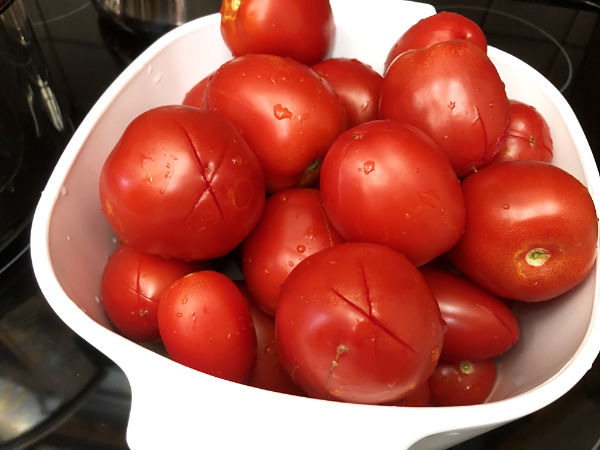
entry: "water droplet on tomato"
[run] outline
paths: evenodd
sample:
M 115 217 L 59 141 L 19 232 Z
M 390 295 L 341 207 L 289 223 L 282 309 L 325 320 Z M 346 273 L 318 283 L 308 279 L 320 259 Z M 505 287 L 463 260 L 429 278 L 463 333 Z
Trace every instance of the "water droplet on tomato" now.
M 276 104 L 274 107 L 274 114 L 275 118 L 279 120 L 288 119 L 292 117 L 292 112 L 290 111 L 285 107 L 280 104 Z
M 368 101 L 366 101 L 361 104 L 361 109 L 363 112 L 367 110 L 370 104 L 370 102 Z
M 300 244 L 300 245 L 297 246 L 296 249 L 299 253 L 304 253 L 306 249 L 306 247 L 305 246 Z
M 184 315 L 180 312 L 178 312 L 177 314 L 176 312 L 176 317 L 181 317 Z
M 448 108 L 451 112 L 456 106 L 456 102 L 454 101 L 449 101 L 448 106 Z
M 289 261 L 288 264 L 291 268 L 292 267 L 294 266 L 294 262 L 293 261 Z
M 375 169 L 375 162 L 371 160 L 364 162 L 363 167 L 364 174 L 367 175 L 374 171 Z
M 510 207 L 510 205 L 506 203 L 503 205 L 503 209 L 508 210 Z

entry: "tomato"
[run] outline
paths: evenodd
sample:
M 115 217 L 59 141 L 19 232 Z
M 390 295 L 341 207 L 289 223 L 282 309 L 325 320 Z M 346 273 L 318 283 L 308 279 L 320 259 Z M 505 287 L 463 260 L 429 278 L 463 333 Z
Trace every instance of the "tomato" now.
M 356 59 L 344 58 L 332 58 L 320 62 L 312 66 L 313 70 L 323 77 L 331 86 L 341 99 L 346 109 L 349 128 L 378 118 L 379 106 L 379 91 L 384 78 L 370 66 Z
M 346 113 L 343 105 L 329 84 L 308 67 L 291 59 L 270 55 L 247 55 L 228 61 L 220 67 L 207 87 L 205 98 L 208 107 L 219 111 L 228 117 L 241 131 L 252 149 L 258 157 L 264 170 L 267 191 L 272 192 L 298 186 L 309 186 L 318 176 L 318 169 L 325 153 L 337 136 L 346 129 Z
M 327 55 L 332 47 L 335 35 L 335 23 L 329 0 L 288 0 L 283 4 L 277 0 L 223 0 L 221 6 L 221 34 L 226 44 L 235 57 L 251 53 L 260 53 L 291 57 L 302 63 L 310 65 L 319 61 Z
M 275 323 L 274 318 L 268 315 L 258 307 L 256 303 L 250 299 L 244 283 L 237 283 L 240 290 L 245 296 L 248 302 L 257 338 L 257 351 L 256 362 L 251 375 L 247 383 L 252 386 L 263 389 L 284 393 L 296 395 L 304 395 L 300 388 L 294 383 L 288 374 L 283 368 L 277 355 L 276 344 Z
M 548 162 L 552 162 L 553 152 L 553 143 L 549 127 L 543 116 L 532 106 L 515 100 L 510 101 L 511 118 L 510 125 L 506 141 L 503 148 L 494 160 L 494 163 L 513 160 L 527 159 Z
M 485 52 L 487 52 L 487 40 L 481 28 L 474 22 L 463 15 L 451 12 L 443 11 L 420 20 L 403 33 L 402 35 L 390 50 L 385 62 L 385 68 L 386 70 L 397 56 L 406 51 L 416 49 L 421 49 L 442 41 L 455 40 L 464 40 L 469 41 L 481 48 Z
M 191 88 L 186 94 L 182 102 L 183 105 L 193 106 L 195 107 L 202 108 L 205 106 L 204 97 L 207 86 L 210 81 L 214 75 L 214 72 L 213 72 L 202 79 Z
M 429 138 L 413 126 L 395 121 L 373 121 L 353 128 L 342 134 L 332 145 L 323 162 L 320 184 L 324 208 L 334 227 L 349 241 L 364 241 L 384 244 L 402 253 L 415 264 L 421 265 L 450 249 L 464 232 L 464 202 L 459 181 L 447 158 Z
M 256 335 L 247 301 L 233 281 L 220 272 L 205 270 L 192 273 L 177 280 L 162 294 L 158 309 L 158 324 L 161 337 L 166 350 L 171 359 L 188 367 L 222 378 L 238 382 L 245 382 L 250 375 L 255 362 L 257 345 Z
M 157 321 L 157 310 L 159 300 L 163 292 L 173 282 L 196 269 L 196 265 L 173 259 L 166 259 L 159 256 L 147 254 L 121 242 L 110 256 L 104 268 L 101 283 L 101 295 L 102 305 L 108 317 L 117 330 L 126 337 L 139 342 L 148 342 L 160 340 Z
M 484 403 L 494 386 L 497 370 L 493 359 L 484 359 L 486 360 L 472 361 L 450 362 L 440 361 L 433 375 L 429 380 L 429 384 L 432 403 L 438 406 L 451 406 L 472 405 Z
M 572 288 L 584 279 L 591 269 L 595 260 L 598 234 L 598 222 L 593 201 L 586 187 L 566 171 L 547 163 L 523 160 L 502 163 L 485 168 L 465 179 L 463 185 L 467 213 L 465 234 L 449 254 L 451 260 L 461 272 L 484 288 L 501 297 L 527 301 L 543 301 L 557 296 Z
M 258 222 L 264 206 L 265 192 L 262 170 L 259 162 L 235 127 L 220 114 L 187 106 L 165 106 L 150 110 L 133 119 L 103 165 L 100 180 L 100 195 L 103 214 L 119 238 L 145 252 L 185 260 L 207 260 L 226 254 L 239 244 Z
M 441 359 L 448 361 L 475 360 L 485 359 L 497 356 L 509 349 L 517 341 L 519 334 L 519 326 L 515 316 L 502 300 L 496 297 L 459 275 L 428 266 L 420 269 L 438 302 L 443 319 L 447 327 L 444 337 L 444 342 Z
M 331 247 L 344 241 L 340 234 L 332 227 L 323 209 L 319 191 L 315 189 L 297 188 L 278 192 L 268 199 L 260 222 L 242 245 L 242 270 L 251 296 L 269 315 L 274 315 L 282 284 L 296 265 L 306 257 L 325 248 Z
M 432 373 L 439 357 L 443 340 L 442 322 L 438 306 L 418 269 L 401 254 L 381 245 L 355 242 L 341 244 L 318 252 L 303 260 L 290 274 L 283 285 L 275 317 L 276 325 L 277 351 L 284 367 L 294 380 L 307 394 L 314 397 L 362 403 L 387 403 L 399 399 L 427 380 Z
M 417 407 L 422 407 L 431 406 L 431 395 L 429 385 L 427 381 L 414 389 L 411 393 L 397 401 L 390 405 L 396 406 Z
M 466 175 L 490 162 L 500 150 L 505 140 L 510 120 L 510 108 L 504 84 L 490 59 L 479 47 L 465 40 L 443 41 L 422 49 L 406 52 L 397 57 L 386 73 L 380 95 L 380 117 L 404 121 L 417 127 L 430 136 L 449 157 L 452 165 L 460 177 Z

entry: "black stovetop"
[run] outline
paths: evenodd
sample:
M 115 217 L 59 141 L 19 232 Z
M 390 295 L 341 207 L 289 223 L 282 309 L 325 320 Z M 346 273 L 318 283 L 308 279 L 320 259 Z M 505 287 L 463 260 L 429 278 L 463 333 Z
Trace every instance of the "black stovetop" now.
M 0 238 L 11 233 L 10 245 L 0 244 L 0 448 L 24 447 L 42 450 L 59 449 L 126 449 L 125 435 L 131 397 L 130 386 L 121 370 L 67 329 L 48 307 L 35 283 L 28 253 L 29 222 L 38 196 L 55 161 L 73 132 L 97 99 L 121 71 L 158 36 L 133 34 L 118 27 L 107 18 L 99 16 L 91 0 L 16 0 L 7 11 L 22 2 L 28 15 L 44 69 L 40 79 L 51 83 L 56 99 L 36 106 L 35 93 L 22 91 L 37 86 L 33 81 L 23 84 L 11 79 L 11 88 L 6 88 L 8 73 L 6 64 L 0 65 L 1 101 L 18 96 L 28 99 L 20 113 L 29 114 L 37 108 L 46 112 L 38 117 L 37 128 L 17 133 L 14 127 L 0 126 L 0 132 L 21 140 L 30 135 L 37 136 L 28 151 L 50 164 L 35 166 L 21 165 L 21 184 L 13 182 L 8 189 L 3 184 L 5 175 L 0 171 L 0 193 L 12 188 L 20 209 L 10 207 L 19 217 L 2 216 L 3 223 L 12 222 L 0 231 Z M 547 77 L 564 95 L 578 117 L 592 149 L 600 149 L 600 128 L 597 124 L 600 111 L 600 7 L 593 1 L 473 0 L 429 1 L 437 8 L 459 12 L 473 19 L 483 28 L 490 44 L 523 59 Z M 585 377 L 567 394 L 551 405 L 531 415 L 459 445 L 456 449 L 599 449 L 600 442 L 600 361 L 596 362 Z M 31 404 L 37 405 L 37 417 L 4 425 L 9 415 L 15 418 Z M 55 117 L 48 122 L 48 103 L 60 106 L 61 128 Z M 220 0 L 206 0 L 206 10 L 217 12 Z M 51 351 L 58 345 L 61 352 Z

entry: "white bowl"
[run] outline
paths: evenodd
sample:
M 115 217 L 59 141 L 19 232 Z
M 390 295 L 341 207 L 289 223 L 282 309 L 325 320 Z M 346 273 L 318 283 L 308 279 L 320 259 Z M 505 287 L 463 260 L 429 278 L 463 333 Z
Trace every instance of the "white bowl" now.
M 194 84 L 231 57 L 218 31 L 220 16 L 216 14 L 190 22 L 165 35 L 140 56 L 115 80 L 87 115 L 63 153 L 41 197 L 33 222 L 31 248 L 35 275 L 48 302 L 65 324 L 123 368 L 132 388 L 132 404 L 126 442 L 134 449 L 237 448 L 247 447 L 284 448 L 427 448 L 447 447 L 538 410 L 567 392 L 590 368 L 600 348 L 600 323 L 597 266 L 583 283 L 559 299 L 533 305 L 520 304 L 516 311 L 521 327 L 521 337 L 517 345 L 499 360 L 499 378 L 488 404 L 464 407 L 412 408 L 347 404 L 278 394 L 218 379 L 185 367 L 120 336 L 111 328 L 100 303 L 100 279 L 105 262 L 115 245 L 115 238 L 100 211 L 98 177 L 104 160 L 131 119 L 151 107 L 179 102 Z M 489 53 L 505 83 L 509 97 L 534 105 L 549 121 L 555 145 L 555 163 L 584 182 L 598 205 L 599 174 L 588 143 L 571 108 L 551 83 L 522 61 L 491 47 Z M 416 21 L 435 12 L 430 5 L 394 0 L 331 0 L 338 30 L 333 55 L 359 58 L 381 72 L 388 50 L 403 31 Z

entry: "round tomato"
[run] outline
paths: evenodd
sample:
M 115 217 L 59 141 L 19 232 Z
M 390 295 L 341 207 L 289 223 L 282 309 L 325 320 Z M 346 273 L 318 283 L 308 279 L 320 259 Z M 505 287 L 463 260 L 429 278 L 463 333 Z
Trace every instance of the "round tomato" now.
M 402 253 L 415 264 L 421 265 L 450 249 L 464 232 L 464 202 L 459 181 L 447 158 L 431 140 L 415 127 L 395 121 L 373 121 L 353 128 L 340 135 L 328 152 L 322 166 L 320 186 L 324 208 L 334 227 L 349 241 L 364 241 L 384 244 Z
M 315 189 L 297 188 L 278 192 L 270 197 L 267 201 L 263 215 L 258 225 L 242 244 L 242 268 L 247 286 L 252 298 L 270 315 L 274 315 L 282 285 L 288 275 L 299 262 L 308 256 L 325 248 L 331 247 L 344 241 L 340 234 L 332 227 L 323 209 L 319 191 Z
M 382 76 L 366 64 L 356 59 L 342 58 L 331 58 L 313 65 L 312 69 L 324 78 L 331 86 L 341 99 L 346 109 L 349 128 L 378 118 L 379 106 L 379 92 L 383 80 Z
M 121 240 L 145 252 L 185 260 L 207 260 L 226 254 L 239 244 L 258 222 L 264 206 L 265 192 L 262 170 L 259 162 L 243 138 L 232 124 L 217 112 L 202 110 L 187 106 L 164 106 L 147 111 L 133 120 L 103 165 L 100 180 L 100 192 L 102 211 L 112 228 Z
M 424 48 L 439 42 L 451 40 L 464 40 L 469 41 L 481 48 L 485 52 L 487 52 L 487 40 L 481 28 L 474 22 L 463 15 L 451 12 L 443 11 L 420 20 L 409 28 L 398 40 L 390 50 L 385 63 L 386 70 L 397 56 L 409 50 Z
M 479 47 L 465 40 L 443 41 L 422 49 L 406 52 L 397 57 L 388 69 L 381 89 L 380 108 L 380 117 L 399 120 L 412 124 L 430 136 L 449 157 L 452 165 L 460 177 L 466 175 L 490 162 L 500 150 L 505 140 L 510 120 L 510 108 L 504 84 L 490 59 Z
M 267 191 L 273 192 L 293 187 L 310 186 L 318 177 L 318 169 L 324 155 L 337 136 L 346 129 L 346 114 L 343 104 L 328 83 L 308 67 L 291 59 L 270 55 L 253 54 L 236 58 L 220 66 L 207 88 L 205 99 L 208 107 L 217 110 L 227 116 L 241 131 L 252 149 L 258 157 L 264 170 Z
M 275 317 L 278 354 L 284 367 L 299 386 L 312 397 L 364 403 L 388 403 L 403 397 L 425 381 L 432 374 L 441 351 L 443 336 L 442 322 L 438 306 L 418 269 L 401 254 L 381 245 L 366 243 L 344 243 L 311 255 L 296 266 L 284 283 Z
M 443 319 L 446 325 L 446 329 L 441 359 L 448 361 L 475 360 L 485 359 L 497 356 L 509 349 L 517 341 L 519 334 L 518 320 L 504 302 L 461 276 L 442 270 L 431 267 L 422 267 L 421 271 L 438 302 Z
M 210 81 L 214 75 L 213 72 L 202 79 L 191 88 L 186 94 L 182 102 L 183 105 L 193 106 L 199 108 L 203 108 L 205 105 L 204 97 L 207 86 Z
M 238 382 L 245 382 L 250 375 L 255 362 L 257 343 L 256 335 L 247 300 L 232 280 L 219 272 L 206 270 L 189 274 L 177 280 L 162 295 L 158 309 L 158 324 L 161 337 L 166 350 L 171 359 L 188 367 L 222 378 Z
M 510 101 L 511 118 L 510 125 L 506 141 L 503 148 L 494 160 L 494 163 L 506 161 L 526 159 L 547 162 L 551 162 L 553 157 L 553 143 L 549 127 L 543 116 L 532 106 L 515 100 Z
M 467 213 L 465 234 L 450 253 L 450 259 L 461 272 L 484 288 L 501 297 L 526 301 L 541 301 L 555 297 L 569 290 L 583 280 L 591 269 L 595 260 L 598 234 L 598 221 L 593 201 L 586 187 L 574 177 L 558 167 L 543 162 L 522 160 L 502 163 L 485 168 L 465 179 L 463 185 Z
M 283 4 L 277 0 L 223 0 L 221 6 L 221 34 L 226 44 L 235 57 L 251 53 L 260 53 L 291 57 L 304 64 L 313 64 L 323 59 L 332 47 L 335 35 L 335 23 L 329 0 L 288 0 Z
M 497 370 L 493 359 L 484 359 L 486 360 L 452 362 L 440 361 L 433 375 L 429 380 L 429 385 L 432 403 L 437 406 L 456 406 L 480 404 L 485 402 L 491 392 L 495 383 Z
M 117 330 L 126 337 L 139 342 L 147 342 L 156 341 L 160 339 L 157 321 L 158 302 L 163 292 L 173 282 L 196 269 L 196 265 L 173 259 L 167 259 L 157 256 L 144 253 L 122 242 L 113 252 L 105 265 L 101 281 L 101 297 L 102 305 L 108 317 Z

